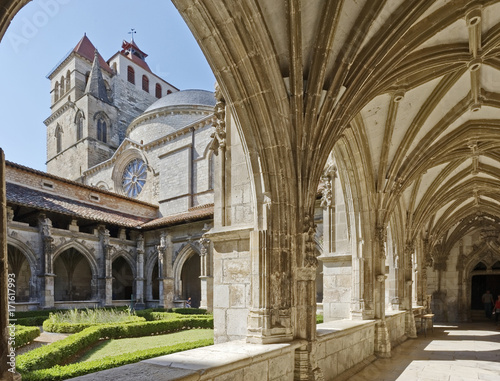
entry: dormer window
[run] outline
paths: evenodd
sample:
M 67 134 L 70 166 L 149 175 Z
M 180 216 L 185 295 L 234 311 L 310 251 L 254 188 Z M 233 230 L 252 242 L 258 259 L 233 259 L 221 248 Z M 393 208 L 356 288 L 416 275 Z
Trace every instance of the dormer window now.
M 142 89 L 147 92 L 149 93 L 149 80 L 147 76 L 145 75 L 143 75 L 142 78 Z
M 135 84 L 135 72 L 133 67 L 132 66 L 128 66 L 127 69 L 127 78 L 129 83 Z

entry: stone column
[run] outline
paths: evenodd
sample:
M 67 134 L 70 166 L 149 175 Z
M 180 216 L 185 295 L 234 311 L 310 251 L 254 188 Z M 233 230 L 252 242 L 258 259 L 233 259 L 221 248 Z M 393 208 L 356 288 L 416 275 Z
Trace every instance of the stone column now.
M 200 248 L 200 273 L 201 291 L 201 295 L 200 308 L 206 309 L 207 311 L 212 312 L 213 308 L 213 278 L 211 274 L 211 270 L 210 266 L 211 262 L 210 247 L 210 241 L 207 237 L 203 237 L 199 240 Z M 206 228 L 205 231 L 209 231 L 209 228 Z
M 98 232 L 100 243 L 100 248 L 99 261 L 101 265 L 99 271 L 100 273 L 98 279 L 98 299 L 102 306 L 112 306 L 112 266 L 111 255 L 112 257 L 112 247 L 109 243 L 109 239 L 110 235 L 109 230 L 106 229 L 104 225 L 98 226 Z
M 159 285 L 159 306 L 166 309 L 173 308 L 174 306 L 173 299 L 174 301 L 174 283 L 172 263 L 173 249 L 170 235 L 162 231 L 160 238 L 160 244 L 157 248 L 158 252 Z
M 144 296 L 144 283 L 145 279 L 144 274 L 144 239 L 142 234 L 137 238 L 136 257 L 136 279 L 135 277 L 136 286 L 135 309 L 145 309 Z
M 0 342 L 0 379 L 8 381 L 16 380 L 21 380 L 21 376 L 15 371 L 15 351 L 9 346 L 9 306 L 8 291 L 9 287 L 7 243 L 7 216 L 5 170 L 5 159 L 3 150 L 0 149 L 0 244 L 2 255 L 0 261 L 1 266 L 0 277 L 0 325 L 1 329 Z
M 43 286 L 42 306 L 46 309 L 54 308 L 54 281 L 55 275 L 53 272 L 53 255 L 54 247 L 52 233 L 52 223 L 50 219 L 46 218 L 45 214 L 40 214 L 38 220 L 40 236 L 42 244 L 42 250 L 43 252 L 41 257 L 42 261 L 42 274 L 41 274 Z
M 375 318 L 378 319 L 375 329 L 375 346 L 374 350 L 376 355 L 380 357 L 386 358 L 391 356 L 391 345 L 385 317 L 385 282 L 387 277 L 385 273 L 386 245 L 387 237 L 387 228 L 384 226 L 378 226 L 376 229 L 376 237 L 377 243 L 376 247 L 377 253 L 375 253 L 375 264 L 374 269 L 376 272 L 376 280 L 377 282 L 375 292 Z
M 407 337 L 412 338 L 416 338 L 417 334 L 414 316 L 412 308 L 412 295 L 413 293 L 412 288 L 413 282 L 412 278 L 413 270 L 413 257 L 415 249 L 414 241 L 408 241 L 405 247 L 404 256 L 404 270 L 405 294 L 404 296 L 403 307 L 407 312 L 405 318 L 405 333 Z

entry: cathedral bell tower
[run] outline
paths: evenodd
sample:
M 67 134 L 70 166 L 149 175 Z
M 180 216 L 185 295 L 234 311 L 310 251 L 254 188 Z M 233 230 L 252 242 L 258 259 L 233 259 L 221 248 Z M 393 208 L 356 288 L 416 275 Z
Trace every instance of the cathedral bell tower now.
M 113 94 L 110 84 L 114 75 L 113 71 L 101 56 L 85 34 L 72 51 L 47 75 L 51 82 L 51 116 L 44 121 L 47 128 L 47 172 L 72 180 L 80 180 L 84 171 L 110 158 L 120 143 L 119 134 L 115 127 L 118 111 L 112 102 Z

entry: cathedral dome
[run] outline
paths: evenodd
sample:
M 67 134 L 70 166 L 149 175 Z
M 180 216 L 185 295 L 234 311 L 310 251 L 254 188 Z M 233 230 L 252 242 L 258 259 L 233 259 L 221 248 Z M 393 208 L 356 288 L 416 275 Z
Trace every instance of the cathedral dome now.
M 165 96 L 160 99 L 154 103 L 148 108 L 146 109 L 146 113 L 153 110 L 157 110 L 165 107 L 187 105 L 203 105 L 207 106 L 214 107 L 216 102 L 215 98 L 214 93 L 209 91 L 192 89 L 193 90 L 185 90 L 172 93 Z
M 214 108 L 216 102 L 215 97 L 213 92 L 202 90 L 184 90 L 169 94 L 153 103 L 145 112 L 131 123 L 127 130 L 127 137 L 135 141 L 145 144 L 161 139 L 205 119 L 213 114 Z

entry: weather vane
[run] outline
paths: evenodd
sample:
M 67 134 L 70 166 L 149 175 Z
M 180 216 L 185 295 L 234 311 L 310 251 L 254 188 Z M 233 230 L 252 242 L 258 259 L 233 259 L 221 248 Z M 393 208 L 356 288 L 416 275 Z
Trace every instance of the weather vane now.
M 130 34 L 131 34 L 131 39 L 133 42 L 133 36 L 136 32 L 137 31 L 133 28 L 132 27 L 130 32 L 127 33 Z

